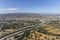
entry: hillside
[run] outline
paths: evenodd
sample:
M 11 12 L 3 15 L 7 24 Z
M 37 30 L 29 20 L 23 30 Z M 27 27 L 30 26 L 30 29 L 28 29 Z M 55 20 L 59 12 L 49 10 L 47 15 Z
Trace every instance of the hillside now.
M 60 21 L 53 21 L 47 25 L 43 27 L 41 27 L 30 33 L 30 34 L 27 39 L 28 40 L 60 40 Z

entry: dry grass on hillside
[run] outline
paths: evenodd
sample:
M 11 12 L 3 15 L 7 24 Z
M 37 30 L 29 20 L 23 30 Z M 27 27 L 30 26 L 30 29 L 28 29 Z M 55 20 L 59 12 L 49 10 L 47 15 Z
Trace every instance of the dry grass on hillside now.
M 28 40 L 60 40 L 60 29 L 59 25 L 60 27 L 60 22 L 53 22 L 47 25 L 41 30 L 40 31 L 41 28 L 39 30 L 39 31 L 35 31 L 31 33 L 30 34 L 27 39 Z M 42 31 L 42 32 L 41 33 L 41 31 Z

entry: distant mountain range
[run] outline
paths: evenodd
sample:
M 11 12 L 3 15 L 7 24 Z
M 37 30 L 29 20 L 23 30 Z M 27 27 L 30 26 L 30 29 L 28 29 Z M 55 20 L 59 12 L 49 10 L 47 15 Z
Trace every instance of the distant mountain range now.
M 59 14 L 52 14 L 44 13 L 46 14 L 42 13 L 9 13 L 5 14 L 0 14 L 0 19 L 3 18 L 21 18 L 26 17 L 24 18 L 28 17 L 37 18 L 48 16 L 60 16 Z
M 42 16 L 40 14 L 32 13 L 10 13 L 12 14 L 8 13 L 10 14 L 0 14 L 0 17 L 4 18 L 7 17 L 37 17 Z
M 56 14 L 52 13 L 7 13 L 5 14 L 0 14 L 0 16 L 42 16 L 40 15 L 45 16 L 60 16 L 60 14 L 54 13 Z

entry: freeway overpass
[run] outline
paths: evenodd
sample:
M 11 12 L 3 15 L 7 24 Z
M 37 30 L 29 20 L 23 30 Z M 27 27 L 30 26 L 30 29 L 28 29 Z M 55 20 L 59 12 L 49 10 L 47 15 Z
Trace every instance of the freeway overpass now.
M 6 39 L 16 35 L 19 34 L 21 35 L 22 34 L 27 30 L 28 32 L 28 30 L 32 30 L 37 27 L 34 27 L 37 25 L 32 25 L 27 27 L 26 27 L 16 31 L 9 34 L 5 35 L 1 37 L 0 36 L 0 40 L 6 40 Z M 36 24 L 40 26 L 36 26 L 38 27 L 42 26 L 43 27 L 47 25 L 48 24 L 40 23 L 41 24 Z M 49 23 L 49 22 L 48 21 L 48 23 Z
M 1 37 L 0 36 L 0 40 L 3 40 L 12 36 L 16 35 L 20 33 L 21 34 L 25 32 L 25 30 L 32 30 L 34 28 L 31 26 L 27 27 L 26 27 L 16 31 L 9 34 L 5 35 Z

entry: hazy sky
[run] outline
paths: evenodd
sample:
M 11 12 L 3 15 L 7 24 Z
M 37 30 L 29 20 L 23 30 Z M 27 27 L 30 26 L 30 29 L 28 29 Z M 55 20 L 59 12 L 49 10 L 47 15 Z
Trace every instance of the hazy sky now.
M 60 13 L 60 0 L 0 0 L 0 13 L 6 13 L 19 12 L 23 12 L 36 13 Z

